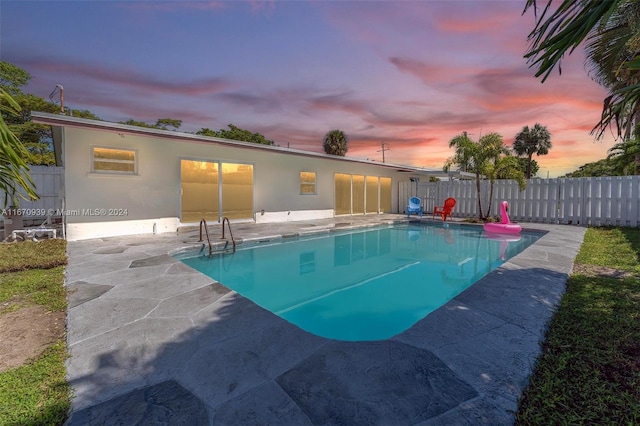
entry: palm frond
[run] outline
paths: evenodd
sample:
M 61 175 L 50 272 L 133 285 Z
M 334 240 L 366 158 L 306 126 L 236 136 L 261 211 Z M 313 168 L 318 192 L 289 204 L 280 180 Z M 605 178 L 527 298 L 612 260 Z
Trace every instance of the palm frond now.
M 565 53 L 572 53 L 601 22 L 606 22 L 622 0 L 565 0 L 547 17 L 547 13 L 551 11 L 552 0 L 548 0 L 543 13 L 537 21 L 536 25 L 528 37 L 531 44 L 524 56 L 532 67 L 537 67 L 536 77 L 543 76 L 542 81 L 543 83 L 555 67 L 560 66 L 560 62 Z M 531 7 L 535 9 L 537 5 L 535 0 L 528 0 L 524 13 Z

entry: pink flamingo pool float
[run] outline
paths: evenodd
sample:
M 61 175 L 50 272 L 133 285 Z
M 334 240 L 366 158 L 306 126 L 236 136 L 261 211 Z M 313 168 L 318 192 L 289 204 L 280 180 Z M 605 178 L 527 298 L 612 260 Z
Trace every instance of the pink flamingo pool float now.
M 520 225 L 511 222 L 507 213 L 508 207 L 508 201 L 502 201 L 501 206 L 501 223 L 487 223 L 483 225 L 485 237 L 492 240 L 500 241 L 500 257 L 503 261 L 507 259 L 507 249 L 510 242 L 515 242 L 521 239 L 520 233 L 521 229 Z
M 501 223 L 486 223 L 482 226 L 487 233 L 498 234 L 519 234 L 521 231 L 521 226 L 515 223 L 511 223 L 507 212 L 508 208 L 508 201 L 502 201 L 500 206 L 501 214 Z

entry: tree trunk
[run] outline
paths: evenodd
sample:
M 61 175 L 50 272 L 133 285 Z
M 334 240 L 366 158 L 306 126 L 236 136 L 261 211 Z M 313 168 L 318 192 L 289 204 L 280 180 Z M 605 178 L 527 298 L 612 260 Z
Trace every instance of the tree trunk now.
M 528 155 L 528 159 L 526 173 L 526 178 L 529 179 L 531 178 L 531 169 L 532 157 L 533 153 L 531 153 Z
M 493 192 L 494 186 L 494 182 L 491 182 L 490 185 L 489 203 L 488 205 L 487 212 L 485 216 L 486 217 L 490 217 L 490 214 L 492 202 Z
M 484 219 L 483 214 L 481 202 L 480 180 L 480 177 L 478 173 L 476 173 L 476 185 L 478 201 L 478 210 L 479 218 L 480 220 Z
M 635 153 L 634 170 L 634 174 L 636 175 L 640 174 L 640 152 Z M 633 128 L 635 129 L 638 124 L 640 124 L 640 108 L 636 107 L 637 108 L 634 115 L 633 120 Z M 634 134 L 634 136 L 636 140 L 636 142 L 640 144 L 640 141 L 637 140 L 640 139 L 640 135 L 638 134 Z

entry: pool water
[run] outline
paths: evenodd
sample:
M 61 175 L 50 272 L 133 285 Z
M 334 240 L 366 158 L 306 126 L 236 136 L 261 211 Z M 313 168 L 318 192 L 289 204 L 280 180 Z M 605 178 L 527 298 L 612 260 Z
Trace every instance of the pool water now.
M 211 257 L 193 253 L 179 256 L 183 262 L 290 322 L 316 335 L 339 340 L 360 341 L 387 339 L 407 329 L 463 291 L 491 271 L 536 241 L 542 234 L 525 232 L 515 237 L 488 236 L 477 226 L 452 225 L 404 224 L 384 227 L 267 243 L 239 249 L 236 253 Z

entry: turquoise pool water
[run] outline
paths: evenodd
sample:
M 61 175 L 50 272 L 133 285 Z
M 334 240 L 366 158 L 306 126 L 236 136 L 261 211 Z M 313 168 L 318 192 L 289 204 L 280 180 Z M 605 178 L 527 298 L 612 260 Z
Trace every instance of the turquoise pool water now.
M 319 336 L 335 339 L 353 341 L 379 340 L 391 337 L 405 330 L 460 293 L 492 270 L 536 241 L 543 234 L 523 232 L 516 241 L 499 240 L 484 235 L 481 227 L 458 225 L 436 225 L 406 224 L 305 238 L 245 247 L 232 254 L 210 257 L 194 254 L 178 256 L 185 263 L 301 328 Z

